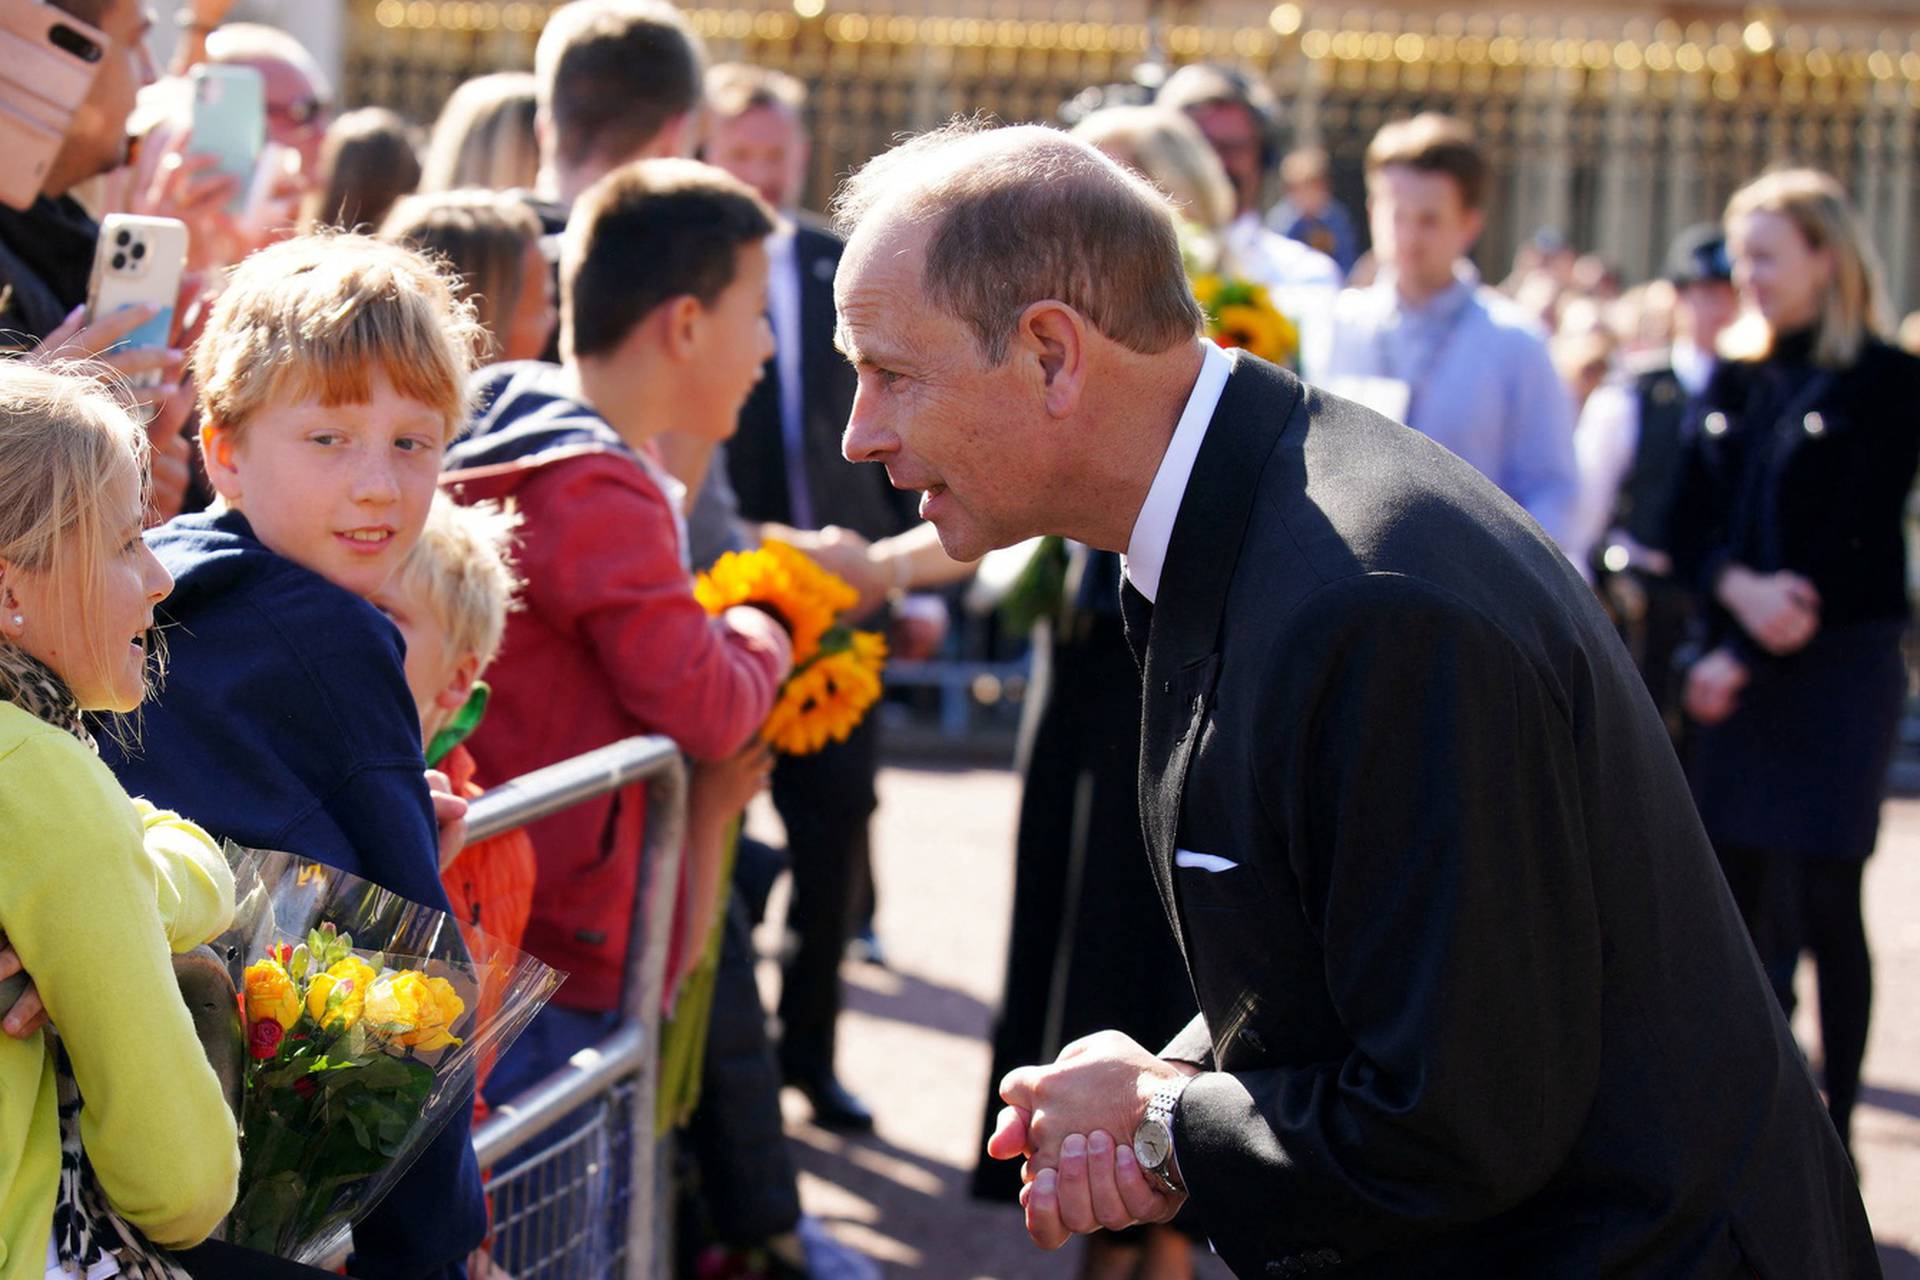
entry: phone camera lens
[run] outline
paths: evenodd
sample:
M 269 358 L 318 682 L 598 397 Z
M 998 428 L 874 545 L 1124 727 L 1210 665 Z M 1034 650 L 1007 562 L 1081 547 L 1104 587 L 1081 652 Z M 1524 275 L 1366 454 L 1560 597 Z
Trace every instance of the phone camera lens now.
M 131 249 L 131 254 L 134 260 L 139 260 L 145 256 L 147 246 L 143 243 L 135 243 Z
M 118 232 L 116 238 L 116 244 L 122 247 L 128 246 L 131 238 L 130 232 L 123 229 Z
M 115 253 L 112 259 L 112 265 L 115 270 L 121 270 L 125 268 L 127 264 L 127 258 L 125 254 L 121 253 Z

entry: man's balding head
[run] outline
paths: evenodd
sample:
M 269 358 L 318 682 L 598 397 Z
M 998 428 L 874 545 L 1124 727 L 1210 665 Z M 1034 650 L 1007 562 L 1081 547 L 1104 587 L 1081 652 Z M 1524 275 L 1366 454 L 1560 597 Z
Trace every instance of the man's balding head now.
M 1019 316 L 1033 302 L 1052 299 L 1074 308 L 1102 335 L 1138 353 L 1154 354 L 1193 340 L 1203 322 L 1186 276 L 1170 205 L 1151 186 L 1089 145 L 1056 130 L 1033 125 L 996 129 L 957 123 L 901 144 L 871 161 L 849 179 L 835 200 L 836 219 L 854 254 L 910 229 L 924 230 L 926 248 L 921 283 L 928 299 L 967 323 L 991 364 L 1004 360 Z
M 1038 126 L 991 130 L 960 124 L 911 141 L 873 161 L 850 180 L 835 205 L 849 240 L 835 280 L 840 344 L 856 365 L 859 387 L 842 447 L 849 460 L 883 463 L 896 487 L 922 491 L 921 515 L 935 526 L 949 555 L 964 561 L 1038 533 L 1059 533 L 1101 547 L 1121 548 L 1202 361 L 1201 315 L 1184 272 L 1170 204 L 1146 182 L 1078 139 Z

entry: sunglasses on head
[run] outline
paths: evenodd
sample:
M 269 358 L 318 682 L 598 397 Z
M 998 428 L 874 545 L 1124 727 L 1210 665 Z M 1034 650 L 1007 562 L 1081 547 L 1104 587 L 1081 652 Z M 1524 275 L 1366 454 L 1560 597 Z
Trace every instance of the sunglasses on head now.
M 316 122 L 328 112 L 329 104 L 317 98 L 311 97 L 284 104 L 268 104 L 267 115 L 283 120 L 296 127 L 305 127 Z

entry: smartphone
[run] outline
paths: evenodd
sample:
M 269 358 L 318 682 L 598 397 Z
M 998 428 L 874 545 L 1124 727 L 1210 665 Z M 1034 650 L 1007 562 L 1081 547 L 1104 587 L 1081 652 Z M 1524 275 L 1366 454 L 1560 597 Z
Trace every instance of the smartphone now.
M 23 210 L 32 205 L 63 142 L 72 117 L 87 95 L 110 42 L 103 32 L 39 0 L 0 0 L 0 154 L 7 158 L 0 170 L 0 203 Z
M 87 322 L 93 324 L 128 305 L 155 305 L 160 311 L 115 345 L 113 350 L 168 346 L 188 249 L 188 228 L 177 219 L 110 213 L 102 222 L 89 284 Z M 158 371 L 131 378 L 135 387 L 159 386 L 162 375 Z
M 235 213 L 243 207 L 266 137 L 265 96 L 262 74 L 252 67 L 204 64 L 192 68 L 192 121 L 187 150 L 190 154 L 215 156 L 217 171 L 237 179 L 237 189 L 226 207 Z

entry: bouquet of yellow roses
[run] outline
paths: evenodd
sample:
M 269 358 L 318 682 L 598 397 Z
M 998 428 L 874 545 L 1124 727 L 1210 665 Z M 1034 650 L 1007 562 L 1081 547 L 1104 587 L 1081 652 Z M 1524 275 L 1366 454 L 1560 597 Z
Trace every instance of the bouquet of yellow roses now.
M 750 605 L 775 615 L 792 637 L 793 667 L 759 736 L 776 750 L 789 755 L 815 754 L 829 742 L 844 741 L 879 698 L 888 645 L 880 634 L 848 627 L 844 615 L 858 603 L 858 593 L 847 583 L 786 543 L 770 542 L 753 551 L 727 553 L 695 583 L 695 598 L 715 617 L 734 605 Z
M 322 1262 L 346 1244 L 353 1225 L 373 1207 L 458 1109 L 469 1106 L 477 1061 L 502 1052 L 559 985 L 561 975 L 530 957 L 494 943 L 475 964 L 453 919 L 342 871 L 287 854 L 228 845 L 240 903 L 233 927 L 216 942 L 236 968 L 246 1061 L 240 1104 L 242 1167 L 239 1196 L 224 1235 L 229 1243 L 311 1264 Z

